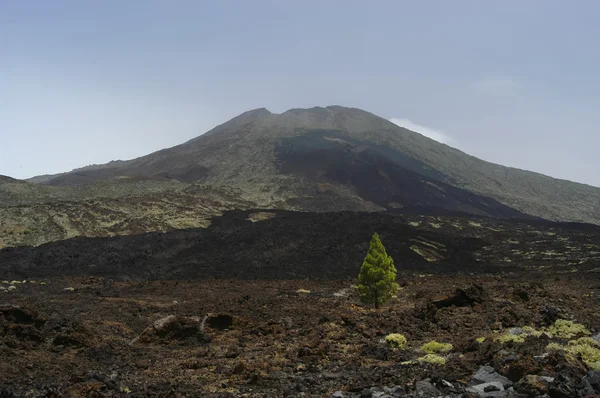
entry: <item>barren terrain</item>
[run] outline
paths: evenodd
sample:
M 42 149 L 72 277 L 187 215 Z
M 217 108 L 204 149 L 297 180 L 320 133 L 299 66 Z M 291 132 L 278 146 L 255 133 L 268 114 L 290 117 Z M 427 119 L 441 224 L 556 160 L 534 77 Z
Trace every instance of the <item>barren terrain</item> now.
M 462 395 L 480 367 L 490 364 L 519 393 L 534 397 L 553 390 L 551 397 L 585 397 L 586 371 L 600 368 L 600 345 L 591 338 L 600 339 L 600 236 L 597 226 L 454 216 L 377 213 L 299 213 L 271 210 L 237 210 L 212 218 L 207 228 L 107 238 L 78 238 L 32 247 L 7 248 L 0 251 L 0 272 L 6 279 L 0 285 L 0 396 L 5 397 L 244 397 L 364 397 L 375 397 L 385 387 L 408 396 Z M 398 296 L 378 311 L 361 304 L 353 285 L 372 232 L 378 232 L 396 264 L 401 289 Z M 396 332 L 406 336 L 407 346 L 395 350 L 384 338 Z M 430 354 L 421 346 L 433 340 L 453 346 L 445 351 Z M 534 377 L 554 378 L 547 386 L 525 385 L 523 380 Z M 568 395 L 556 395 L 565 388 Z
M 305 281 L 165 281 L 126 283 L 91 277 L 54 278 L 25 281 L 1 296 L 5 304 L 0 305 L 0 351 L 4 360 L 0 363 L 0 396 L 145 397 L 326 397 L 339 390 L 349 395 L 376 386 L 401 386 L 410 392 L 415 382 L 429 378 L 449 394 L 459 394 L 479 367 L 489 363 L 515 383 L 528 374 L 554 377 L 560 373 L 578 381 L 588 369 L 583 360 L 546 347 L 552 342 L 565 344 L 568 339 L 544 335 L 526 336 L 524 342 L 496 341 L 512 328 L 529 326 L 539 331 L 561 317 L 583 324 L 592 332 L 600 330 L 600 282 L 576 273 L 533 280 L 522 277 L 474 276 L 427 276 L 403 272 L 398 277 L 403 287 L 397 298 L 379 312 L 359 304 L 354 290 L 346 281 L 317 282 Z M 431 340 L 452 344 L 452 350 L 444 354 L 445 365 L 418 362 L 425 354 L 418 348 Z M 393 350 L 383 339 L 390 333 L 403 333 L 409 342 L 403 350 Z M 151 324 L 172 315 L 179 316 L 167 329 L 155 330 Z M 453 385 L 440 384 L 442 379 Z

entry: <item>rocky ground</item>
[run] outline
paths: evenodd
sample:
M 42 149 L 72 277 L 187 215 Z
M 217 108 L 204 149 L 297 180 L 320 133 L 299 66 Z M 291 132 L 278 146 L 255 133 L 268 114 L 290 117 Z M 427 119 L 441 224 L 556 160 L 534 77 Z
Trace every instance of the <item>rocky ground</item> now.
M 0 249 L 0 391 L 0 397 L 345 397 L 444 396 L 580 398 L 600 393 L 600 354 L 600 226 L 496 219 L 453 215 L 373 213 L 305 213 L 255 209 L 229 211 L 209 219 L 209 227 L 129 236 L 72 239 L 31 247 Z M 379 311 L 361 305 L 353 285 L 372 233 L 378 232 L 399 271 L 399 295 Z
M 81 276 L 1 282 L 0 301 L 0 397 L 355 397 L 434 396 L 548 396 L 556 398 L 600 395 L 600 374 L 588 372 L 600 369 L 600 350 L 596 342 L 600 328 L 600 278 L 595 274 L 547 272 L 544 276 L 523 272 L 511 275 L 428 275 L 404 271 L 398 275 L 402 287 L 397 298 L 378 311 L 361 305 L 349 280 L 313 281 L 222 280 L 118 282 L 106 278 Z M 395 347 L 385 338 L 391 334 L 403 334 L 407 344 Z

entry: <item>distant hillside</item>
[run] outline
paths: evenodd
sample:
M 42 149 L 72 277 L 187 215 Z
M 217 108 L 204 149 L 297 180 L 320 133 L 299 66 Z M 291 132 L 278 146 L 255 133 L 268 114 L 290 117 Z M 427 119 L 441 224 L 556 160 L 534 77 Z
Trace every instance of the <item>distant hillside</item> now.
M 161 232 L 179 229 L 209 226 L 211 217 L 231 209 L 241 209 L 253 207 L 254 203 L 245 202 L 237 192 L 220 188 L 190 185 L 173 180 L 159 180 L 116 177 L 87 184 L 61 187 L 33 184 L 11 179 L 0 180 L 0 248 L 27 245 L 37 246 L 46 243 L 80 236 L 101 237 L 138 234 L 148 232 Z
M 13 178 L 7 176 L 1 175 L 0 176 L 0 184 L 9 183 L 14 183 L 20 181 Z
M 116 176 L 143 177 L 155 179 L 171 179 L 187 183 L 209 184 L 239 190 L 244 199 L 254 202 L 263 207 L 315 211 L 348 210 L 367 211 L 406 208 L 435 208 L 495 217 L 541 217 L 552 220 L 600 223 L 600 188 L 552 178 L 539 174 L 489 163 L 396 125 L 383 118 L 358 109 L 331 106 L 326 108 L 293 109 L 281 114 L 273 114 L 264 109 L 249 111 L 184 144 L 132 160 L 94 166 L 44 179 L 51 186 L 68 186 L 96 181 Z

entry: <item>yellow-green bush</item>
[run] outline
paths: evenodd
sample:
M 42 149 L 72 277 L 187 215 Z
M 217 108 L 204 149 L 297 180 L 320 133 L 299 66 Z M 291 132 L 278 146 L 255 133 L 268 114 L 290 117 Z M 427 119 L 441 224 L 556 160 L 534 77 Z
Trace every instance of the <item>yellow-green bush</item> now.
M 563 338 L 566 339 L 570 339 L 579 335 L 589 336 L 591 333 L 584 325 L 575 323 L 575 322 L 566 320 L 558 319 L 554 324 L 546 329 L 546 333 L 553 337 Z
M 501 343 L 501 344 L 505 344 L 510 342 L 517 343 L 523 343 L 525 340 L 526 335 L 519 335 L 511 334 L 507 333 L 496 338 L 495 340 Z
M 570 341 L 566 350 L 574 355 L 580 354 L 583 360 L 590 369 L 595 370 L 600 370 L 600 344 L 588 337 L 584 337 L 576 340 Z
M 428 354 L 424 356 L 417 359 L 418 362 L 423 363 L 429 363 L 439 365 L 445 365 L 447 360 L 443 357 L 435 354 Z
M 407 341 L 406 337 L 403 335 L 398 333 L 394 333 L 387 336 L 386 336 L 385 340 L 390 347 L 394 349 L 402 349 L 406 347 Z
M 581 358 L 588 367 L 593 370 L 600 370 L 600 344 L 591 338 L 587 337 L 583 337 L 578 339 L 569 341 L 566 347 L 555 343 L 550 343 L 546 348 L 547 350 L 562 351 L 573 356 L 581 355 Z M 566 358 L 570 358 L 568 354 Z
M 480 337 L 476 339 L 476 342 L 481 344 L 482 343 L 486 341 L 486 338 L 484 337 Z
M 433 354 L 437 353 L 448 352 L 452 350 L 453 348 L 452 344 L 445 343 L 441 343 L 436 341 L 431 341 L 427 343 L 422 345 L 420 349 L 422 351 L 429 354 Z

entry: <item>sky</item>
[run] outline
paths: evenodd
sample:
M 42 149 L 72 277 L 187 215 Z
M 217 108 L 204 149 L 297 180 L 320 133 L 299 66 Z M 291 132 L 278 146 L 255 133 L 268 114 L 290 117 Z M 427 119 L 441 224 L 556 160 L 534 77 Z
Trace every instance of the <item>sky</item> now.
M 488 161 L 600 186 L 600 111 L 600 54 L 597 44 L 600 33 L 600 2 L 593 0 L 505 0 L 501 1 L 325 0 L 176 0 L 114 0 L 92 1 L 70 0 L 0 0 L 0 174 L 23 178 L 121 159 L 129 159 L 182 143 L 247 110 L 264 107 L 277 114 L 291 108 L 338 105 L 361 108 Z

